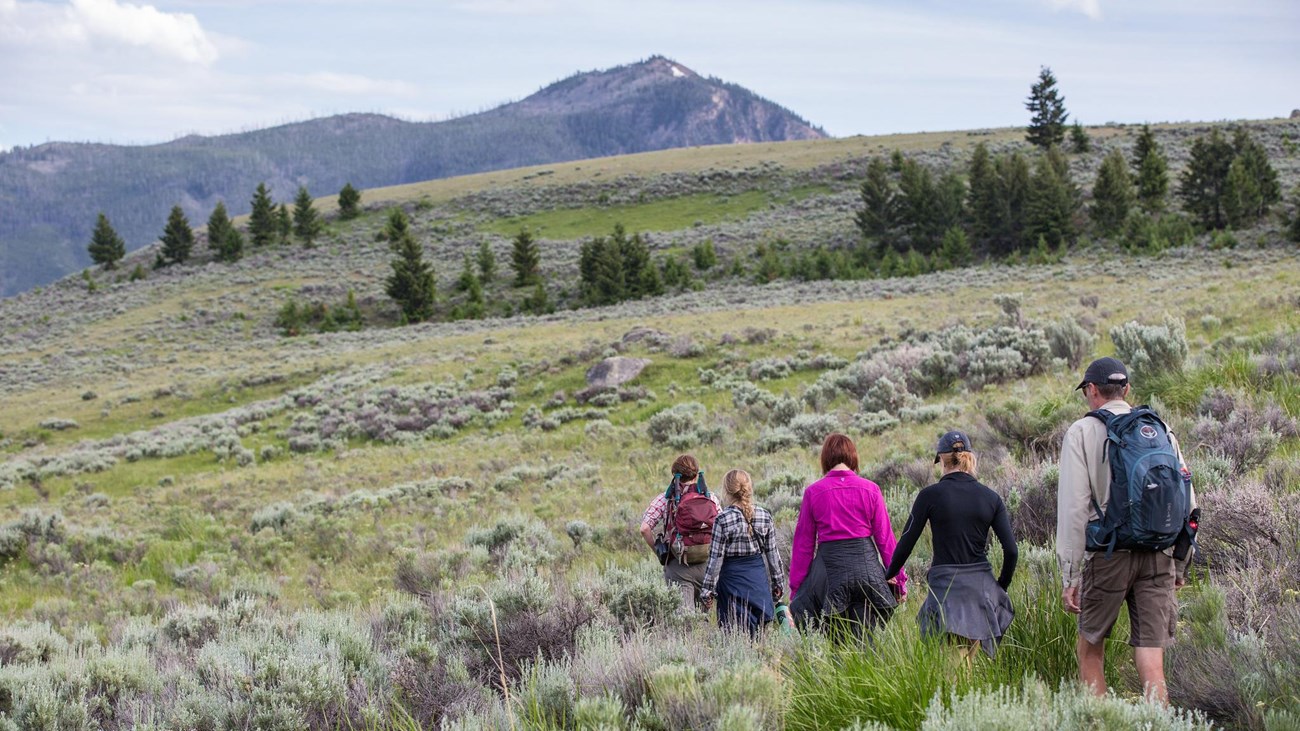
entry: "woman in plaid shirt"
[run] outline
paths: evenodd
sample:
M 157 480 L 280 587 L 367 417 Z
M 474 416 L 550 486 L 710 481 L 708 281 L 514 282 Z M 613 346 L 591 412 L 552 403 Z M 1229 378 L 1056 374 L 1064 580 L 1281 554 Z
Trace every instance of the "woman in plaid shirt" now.
M 731 470 L 723 478 L 723 502 L 726 507 L 714 522 L 711 546 L 700 597 L 707 608 L 716 596 L 718 623 L 725 629 L 743 625 L 752 636 L 760 626 L 775 619 L 774 603 L 781 597 L 786 578 L 771 515 L 768 511 L 753 504 L 753 486 L 749 474 L 742 470 Z

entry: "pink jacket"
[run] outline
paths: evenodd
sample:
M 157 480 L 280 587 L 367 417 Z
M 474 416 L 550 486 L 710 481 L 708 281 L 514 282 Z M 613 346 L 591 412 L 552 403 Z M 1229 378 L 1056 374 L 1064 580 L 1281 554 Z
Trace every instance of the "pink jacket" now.
M 892 560 L 896 542 L 887 508 L 880 489 L 875 483 L 847 470 L 834 470 L 805 488 L 793 540 L 790 574 L 791 597 L 795 595 L 807 574 L 819 542 L 856 538 L 873 537 L 884 566 L 888 566 Z M 905 591 L 906 573 L 901 571 L 897 578 L 900 591 Z

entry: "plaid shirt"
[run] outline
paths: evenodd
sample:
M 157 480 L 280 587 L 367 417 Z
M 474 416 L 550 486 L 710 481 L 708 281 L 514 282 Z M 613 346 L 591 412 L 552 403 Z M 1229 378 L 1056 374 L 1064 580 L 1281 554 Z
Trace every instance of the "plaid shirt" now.
M 743 557 L 763 553 L 767 566 L 774 599 L 779 598 L 786 581 L 785 568 L 777 545 L 773 521 L 770 513 L 762 507 L 755 507 L 752 534 L 742 512 L 736 506 L 730 506 L 719 514 L 714 524 L 710 552 L 700 595 L 702 601 L 707 601 L 714 596 L 719 575 L 726 557 Z
M 666 527 L 660 528 L 660 524 L 664 522 L 668 509 L 668 503 L 663 493 L 659 493 L 651 502 L 644 513 L 641 524 L 642 528 L 649 527 L 656 531 L 655 535 L 663 535 L 666 531 Z M 718 501 L 716 494 L 710 492 L 709 496 L 716 505 Z

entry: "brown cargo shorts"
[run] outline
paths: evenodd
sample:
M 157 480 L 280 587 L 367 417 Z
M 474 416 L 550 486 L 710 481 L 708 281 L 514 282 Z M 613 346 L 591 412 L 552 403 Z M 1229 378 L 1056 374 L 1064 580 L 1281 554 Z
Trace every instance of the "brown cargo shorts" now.
M 1083 567 L 1078 627 L 1080 636 L 1091 644 L 1099 644 L 1110 635 L 1123 604 L 1127 604 L 1130 623 L 1130 646 L 1145 648 L 1164 648 L 1173 644 L 1177 620 L 1177 602 L 1175 594 L 1175 561 L 1167 553 L 1148 551 L 1115 551 L 1109 558 L 1102 552 L 1090 554 Z

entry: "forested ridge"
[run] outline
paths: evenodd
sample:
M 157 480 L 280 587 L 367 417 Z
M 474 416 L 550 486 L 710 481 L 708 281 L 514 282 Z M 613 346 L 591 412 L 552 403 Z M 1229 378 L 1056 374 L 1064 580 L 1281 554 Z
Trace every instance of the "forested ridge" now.
M 736 85 L 698 75 L 666 59 L 659 57 L 609 70 L 576 74 L 521 100 L 488 111 L 441 122 L 408 122 L 376 114 L 347 114 L 249 132 L 211 137 L 188 136 L 160 145 L 140 146 L 55 142 L 0 154 L 0 294 L 6 297 L 90 264 L 86 249 L 99 211 L 107 214 L 131 251 L 156 240 L 168 210 L 177 203 L 191 218 L 202 219 L 222 200 L 233 216 L 249 212 L 249 192 L 264 181 L 277 202 L 290 200 L 300 184 L 317 196 L 334 194 L 348 181 L 361 189 L 521 166 L 696 145 L 800 139 L 825 136 L 796 115 Z

